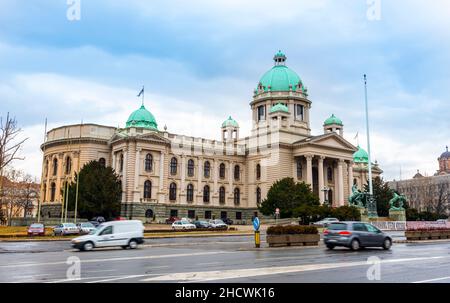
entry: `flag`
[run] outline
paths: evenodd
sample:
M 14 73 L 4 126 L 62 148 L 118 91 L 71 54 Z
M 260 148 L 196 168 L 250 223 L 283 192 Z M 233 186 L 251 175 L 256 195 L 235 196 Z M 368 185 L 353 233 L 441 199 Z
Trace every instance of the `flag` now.
M 137 96 L 138 97 L 140 97 L 144 92 L 144 87 L 143 87 Z

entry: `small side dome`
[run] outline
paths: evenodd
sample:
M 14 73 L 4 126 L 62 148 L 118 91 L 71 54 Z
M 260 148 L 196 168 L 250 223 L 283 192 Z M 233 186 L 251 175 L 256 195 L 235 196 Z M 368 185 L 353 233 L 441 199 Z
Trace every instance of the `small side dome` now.
M 230 115 L 229 118 L 222 123 L 222 128 L 229 127 L 229 126 L 238 128 L 239 126 L 236 120 L 234 120 Z
M 327 126 L 335 124 L 338 125 L 343 126 L 343 122 L 333 114 L 329 117 L 329 118 L 324 121 L 324 126 Z
M 353 155 L 353 161 L 356 163 L 368 163 L 369 159 L 368 153 L 362 148 L 358 145 L 358 151 L 356 151 Z
M 281 103 L 276 104 L 275 106 L 271 107 L 270 112 L 271 113 L 280 112 L 284 112 L 288 113 L 289 111 L 287 106 Z
M 446 152 L 445 152 L 441 154 L 440 159 L 450 159 L 450 153 L 448 149 L 448 146 L 446 146 Z
M 142 105 L 139 109 L 133 112 L 129 117 L 126 123 L 126 128 L 133 127 L 138 127 L 152 129 L 157 130 L 157 124 L 155 119 L 153 115 Z

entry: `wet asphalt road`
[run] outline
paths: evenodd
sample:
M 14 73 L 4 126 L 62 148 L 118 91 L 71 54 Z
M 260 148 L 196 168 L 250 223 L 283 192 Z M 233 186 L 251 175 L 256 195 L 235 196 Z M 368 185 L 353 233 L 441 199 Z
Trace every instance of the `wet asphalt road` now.
M 253 248 L 253 238 L 248 236 L 231 236 L 226 237 L 155 239 L 148 240 L 138 250 L 104 249 L 87 252 L 79 252 L 70 248 L 69 242 L 0 242 L 0 282 L 48 282 L 52 283 L 85 282 L 89 283 L 108 282 L 262 282 L 270 283 L 303 282 L 450 282 L 450 242 L 419 244 L 394 244 L 392 250 L 370 249 L 354 252 L 344 249 L 326 250 L 322 244 L 318 247 L 288 248 L 266 248 L 266 243 L 262 243 L 263 249 L 257 250 Z M 80 275 L 78 280 L 68 280 L 67 272 L 76 274 L 77 263 L 71 263 L 80 259 Z M 377 257 L 381 264 L 367 263 L 368 258 Z M 368 280 L 367 271 L 373 279 L 379 274 L 380 280 Z M 394 239 L 402 237 L 396 233 Z

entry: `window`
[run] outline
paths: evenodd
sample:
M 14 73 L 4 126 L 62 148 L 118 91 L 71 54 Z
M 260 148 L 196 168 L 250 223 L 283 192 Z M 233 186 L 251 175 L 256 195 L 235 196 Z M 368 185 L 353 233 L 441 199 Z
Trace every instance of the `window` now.
M 145 217 L 148 218 L 153 218 L 154 214 L 153 210 L 151 209 L 147 209 L 145 213 Z
M 262 105 L 257 108 L 257 113 L 258 123 L 259 121 L 263 121 L 267 120 L 265 118 L 265 105 Z
M 225 202 L 225 187 L 221 186 L 223 187 L 220 187 L 219 192 L 219 203 L 224 204 Z
M 119 162 L 120 172 L 123 172 L 124 164 L 124 155 L 122 154 L 121 153 Z
M 299 104 L 296 104 L 295 107 L 295 119 L 298 120 L 303 121 L 304 119 L 304 106 Z
M 144 182 L 144 199 L 150 199 L 151 197 L 151 191 L 152 185 L 151 181 L 148 180 Z
M 361 223 L 354 223 L 353 226 L 353 230 L 358 231 L 360 231 L 367 232 L 367 228 L 366 228 L 365 224 Z
M 145 160 L 145 171 L 150 172 L 153 170 L 153 158 L 151 154 L 150 153 L 146 155 Z
M 177 187 L 176 183 L 171 183 L 169 189 L 169 200 L 171 201 L 175 201 L 177 197 Z
M 105 228 L 104 227 L 103 231 L 101 231 L 99 235 L 108 235 L 113 234 L 113 226 L 109 226 Z
M 375 233 L 380 233 L 380 230 L 374 226 L 370 224 L 365 224 L 366 227 L 368 232 Z
M 219 167 L 219 177 L 222 179 L 226 178 L 225 177 L 225 164 L 223 163 L 221 163 Z
M 240 169 L 239 165 L 236 165 L 234 168 L 234 178 L 235 180 L 239 180 L 240 178 Z
M 220 216 L 221 219 L 226 219 L 227 217 L 227 212 L 225 211 L 221 211 Z
M 99 164 L 103 167 L 106 167 L 106 159 L 104 158 L 100 158 L 99 160 Z
M 46 184 L 44 184 L 43 187 L 43 197 L 42 201 L 46 202 L 44 201 L 46 201 L 46 196 L 47 192 L 46 194 L 47 188 Z
M 71 172 L 72 165 L 72 161 L 70 157 L 67 157 L 66 160 L 66 169 L 65 173 L 68 174 L 72 173 Z
M 189 177 L 193 177 L 194 175 L 195 166 L 194 165 L 194 160 L 190 159 L 188 160 L 187 173 Z
M 297 159 L 296 167 L 297 173 L 297 177 L 298 179 L 302 179 L 303 171 L 302 164 L 300 159 Z
M 56 185 L 53 181 L 51 184 L 51 191 L 50 195 L 51 193 L 50 201 L 53 202 L 55 201 L 56 187 Z
M 172 175 L 176 175 L 177 173 L 177 159 L 174 157 L 173 157 L 170 162 L 170 174 Z
M 258 163 L 256 166 L 256 179 L 259 180 L 260 180 L 261 176 L 261 165 Z
M 178 217 L 178 210 L 176 209 L 171 209 L 170 212 L 170 217 Z
M 327 177 L 328 181 L 332 181 L 333 179 L 333 169 L 330 167 L 328 167 L 327 170 Z
M 57 174 L 58 166 L 58 162 L 57 158 L 54 158 L 53 163 L 53 175 L 56 176 Z
M 208 161 L 207 160 L 204 164 L 204 176 L 205 178 L 209 178 L 210 176 L 210 162 Z
M 258 186 L 256 189 L 256 200 L 258 206 L 261 202 L 261 190 Z
M 212 212 L 210 211 L 205 211 L 205 219 L 211 219 L 212 217 Z
M 187 187 L 187 202 L 193 202 L 194 188 L 192 184 L 188 184 Z
M 240 190 L 239 188 L 235 188 L 234 191 L 234 204 L 236 205 L 240 204 Z
M 188 218 L 193 219 L 195 218 L 195 210 L 188 210 Z
M 210 202 L 210 187 L 207 185 L 205 185 L 203 189 L 203 202 L 207 203 Z
M 48 176 L 48 167 L 49 163 L 47 159 L 45 163 L 45 167 L 44 171 L 45 171 L 44 175 L 47 176 Z
M 242 212 L 236 212 L 236 220 L 242 220 Z

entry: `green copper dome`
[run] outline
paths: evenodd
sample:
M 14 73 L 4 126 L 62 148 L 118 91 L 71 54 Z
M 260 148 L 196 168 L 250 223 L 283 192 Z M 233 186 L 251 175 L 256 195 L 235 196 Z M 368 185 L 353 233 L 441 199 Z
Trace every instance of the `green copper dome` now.
M 157 129 L 157 124 L 155 119 L 153 115 L 142 105 L 139 109 L 133 112 L 129 117 L 126 123 L 126 127 L 139 127 L 158 130 Z
M 368 163 L 368 159 L 369 157 L 367 152 L 362 148 L 358 145 L 358 151 L 353 154 L 353 159 L 355 163 Z
M 343 122 L 333 114 L 329 117 L 329 118 L 325 120 L 324 125 L 325 126 L 335 124 L 342 126 L 343 126 Z
M 232 118 L 230 115 L 229 118 L 222 123 L 222 127 L 229 127 L 227 126 L 235 127 L 239 127 L 239 126 L 236 120 L 232 119 Z
M 272 113 L 277 112 L 279 111 L 288 113 L 289 111 L 287 106 L 281 103 L 276 104 L 275 106 L 271 107 L 270 112 Z
M 301 80 L 297 73 L 286 66 L 285 63 L 286 58 L 285 54 L 280 51 L 274 56 L 275 66 L 263 75 L 259 82 L 258 87 L 256 91 L 260 88 L 264 90 L 265 92 L 269 91 L 269 86 L 271 91 L 289 91 L 291 88 L 294 92 L 299 86 L 304 93 L 308 91 L 303 85 Z

